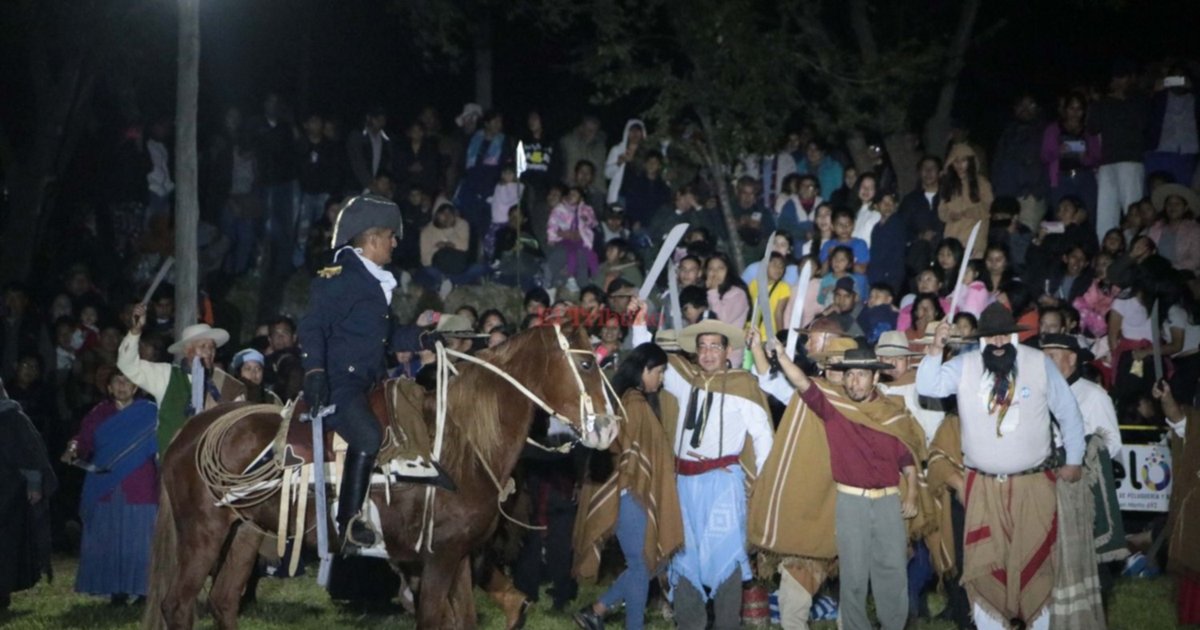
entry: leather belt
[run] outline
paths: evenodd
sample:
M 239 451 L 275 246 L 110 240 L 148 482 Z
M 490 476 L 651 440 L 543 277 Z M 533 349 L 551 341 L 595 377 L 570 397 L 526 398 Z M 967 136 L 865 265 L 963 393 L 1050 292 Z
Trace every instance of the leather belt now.
M 877 499 L 893 495 L 898 495 L 900 491 L 898 486 L 893 486 L 882 488 L 877 488 L 869 489 L 856 487 L 840 483 L 836 483 L 836 491 L 855 496 L 860 496 L 871 499 Z
M 1059 465 L 1055 462 L 1048 462 L 1033 468 L 1014 473 L 1003 473 L 999 474 L 986 472 L 978 469 L 970 468 L 966 469 L 970 471 L 986 477 L 993 478 L 1002 483 L 1008 480 L 1009 478 L 1037 474 L 1041 474 L 1056 469 Z
M 739 461 L 740 457 L 736 455 L 721 457 L 722 458 L 699 460 L 690 460 L 676 459 L 676 472 L 678 475 L 689 476 L 699 475 L 714 470 L 737 464 Z

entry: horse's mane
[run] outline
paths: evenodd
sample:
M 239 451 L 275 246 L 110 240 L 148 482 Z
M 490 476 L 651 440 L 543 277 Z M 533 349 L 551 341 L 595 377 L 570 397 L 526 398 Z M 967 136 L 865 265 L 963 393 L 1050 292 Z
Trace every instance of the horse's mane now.
M 491 463 L 501 442 L 504 424 L 501 420 L 501 413 L 510 414 L 516 410 L 501 410 L 501 396 L 515 395 L 525 400 L 507 381 L 483 367 L 467 362 L 460 362 L 455 365 L 459 372 L 452 380 L 447 396 L 446 444 L 440 463 L 449 470 L 461 471 L 464 463 L 471 461 L 472 444 Z M 502 369 L 518 381 L 528 386 L 536 385 L 548 377 L 548 363 L 554 360 L 558 350 L 553 327 L 544 326 L 533 328 L 513 337 L 499 346 L 480 352 L 476 356 Z

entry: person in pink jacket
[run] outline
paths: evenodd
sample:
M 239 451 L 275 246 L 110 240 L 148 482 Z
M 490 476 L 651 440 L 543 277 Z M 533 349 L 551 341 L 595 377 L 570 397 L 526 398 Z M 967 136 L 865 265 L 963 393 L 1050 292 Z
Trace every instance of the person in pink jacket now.
M 580 188 L 572 187 L 557 206 L 551 212 L 547 227 L 547 237 L 551 269 L 562 269 L 569 288 L 572 283 L 577 286 L 586 285 L 598 268 L 598 259 L 593 247 L 594 231 L 599 225 L 592 207 L 583 202 L 583 192 Z
M 748 292 L 743 282 L 736 272 L 727 254 L 718 252 L 708 259 L 706 266 L 706 284 L 709 307 L 719 321 L 741 328 L 745 326 L 750 310 Z
M 1086 97 L 1079 93 L 1073 93 L 1061 99 L 1059 110 L 1059 120 L 1048 125 L 1043 134 L 1041 159 L 1047 170 L 1050 193 L 1050 206 L 1055 208 L 1064 196 L 1076 196 L 1081 198 L 1094 215 L 1097 199 L 1097 185 L 1095 171 L 1102 157 L 1099 135 L 1087 133 L 1084 123 L 1087 103 Z M 1038 224 L 1026 223 L 1035 233 L 1040 226 L 1040 219 Z

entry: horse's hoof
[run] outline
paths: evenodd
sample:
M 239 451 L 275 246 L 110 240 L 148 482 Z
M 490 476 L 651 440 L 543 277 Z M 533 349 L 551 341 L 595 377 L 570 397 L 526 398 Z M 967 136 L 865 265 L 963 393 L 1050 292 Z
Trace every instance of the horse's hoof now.
M 527 599 L 522 598 L 514 619 L 510 614 L 510 621 L 507 630 L 519 630 L 523 629 L 526 623 L 528 610 L 533 603 Z

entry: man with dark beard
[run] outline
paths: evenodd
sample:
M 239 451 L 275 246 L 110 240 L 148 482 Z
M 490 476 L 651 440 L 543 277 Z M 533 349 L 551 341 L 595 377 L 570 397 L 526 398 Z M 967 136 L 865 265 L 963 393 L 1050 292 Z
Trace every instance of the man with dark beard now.
M 966 475 L 964 501 L 966 508 L 963 584 L 972 601 L 974 619 L 979 629 L 1007 628 L 1015 618 L 1033 630 L 1049 628 L 1049 606 L 1055 578 L 1054 555 L 1057 532 L 1056 477 L 1070 483 L 1080 480 L 1085 446 L 1083 420 L 1071 389 L 1054 364 L 1039 350 L 1016 344 L 1016 334 L 1022 331 L 1006 308 L 997 303 L 983 310 L 976 333 L 982 348 L 943 362 L 943 352 L 951 325 L 943 320 L 917 372 L 917 390 L 920 395 L 938 397 L 957 395 Z M 1065 462 L 1056 454 L 1050 413 L 1054 414 L 1065 451 Z

